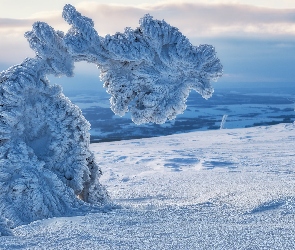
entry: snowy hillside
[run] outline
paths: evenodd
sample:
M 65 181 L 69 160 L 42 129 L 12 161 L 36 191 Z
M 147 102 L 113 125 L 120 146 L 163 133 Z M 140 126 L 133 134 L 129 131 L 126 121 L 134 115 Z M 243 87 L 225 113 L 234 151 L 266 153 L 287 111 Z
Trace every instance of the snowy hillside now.
M 100 180 L 106 187 L 118 208 L 76 217 L 54 218 L 35 222 L 13 229 L 15 236 L 1 237 L 0 249 L 176 249 L 295 249 L 295 175 L 294 154 L 295 124 L 280 124 L 273 126 L 238 129 L 230 129 L 194 132 L 154 138 L 114 142 L 91 144 L 90 149 L 94 152 L 96 159 L 104 173 Z

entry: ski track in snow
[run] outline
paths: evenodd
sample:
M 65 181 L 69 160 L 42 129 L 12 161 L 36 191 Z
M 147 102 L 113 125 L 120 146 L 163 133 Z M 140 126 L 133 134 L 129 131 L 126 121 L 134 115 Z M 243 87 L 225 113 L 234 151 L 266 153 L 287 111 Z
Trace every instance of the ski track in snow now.
M 13 237 L 1 237 L 0 249 L 206 249 L 295 249 L 295 243 L 295 175 L 294 156 L 295 124 L 281 124 L 275 126 L 196 132 L 144 139 L 91 144 L 91 148 L 104 173 L 100 182 L 105 185 L 118 208 L 99 213 L 88 214 L 84 216 L 63 218 L 51 218 L 15 228 Z

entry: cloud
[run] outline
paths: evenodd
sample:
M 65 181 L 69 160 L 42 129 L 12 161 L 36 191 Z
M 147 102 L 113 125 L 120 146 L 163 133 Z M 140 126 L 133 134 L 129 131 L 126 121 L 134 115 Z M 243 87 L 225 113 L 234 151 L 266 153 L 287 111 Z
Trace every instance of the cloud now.
M 56 29 L 65 29 L 69 28 L 69 27 L 62 17 L 62 11 L 58 12 L 43 12 L 34 14 L 31 18 L 21 19 L 4 18 L 0 18 L 0 35 L 9 35 L 17 33 L 22 35 L 27 31 L 31 30 L 33 23 L 39 21 L 46 22 L 50 25 L 54 27 Z
M 267 36 L 276 36 L 280 35 L 287 36 L 291 36 L 295 35 L 295 9 L 275 9 L 237 4 L 207 4 L 179 3 L 168 3 L 145 5 L 138 7 L 108 5 L 86 2 L 77 5 L 78 10 L 90 17 L 95 21 L 97 27 L 101 34 L 113 33 L 124 28 L 126 26 L 136 27 L 138 23 L 138 19 L 146 13 L 149 13 L 158 19 L 164 19 L 170 24 L 179 28 L 183 33 L 189 37 L 202 36 L 233 36 L 237 37 L 246 36 L 254 36 L 258 37 Z
M 138 21 L 144 14 L 148 13 L 160 20 L 164 19 L 172 25 L 179 28 L 181 32 L 185 35 L 192 41 L 232 38 L 245 39 L 276 39 L 283 44 L 285 39 L 293 40 L 295 36 L 295 9 L 282 9 L 261 7 L 231 3 L 226 4 L 220 3 L 211 4 L 193 3 L 168 3 L 139 5 L 135 6 L 99 4 L 95 2 L 84 1 L 76 5 L 77 9 L 84 15 L 89 17 L 94 20 L 96 28 L 100 35 L 113 34 L 118 31 L 123 32 L 125 27 L 137 28 Z M 37 13 L 28 19 L 16 19 L 0 18 L 0 63 L 4 61 L 13 63 L 20 62 L 27 56 L 32 56 L 32 52 L 22 34 L 31 29 L 32 24 L 36 21 L 44 21 L 56 29 L 67 31 L 69 27 L 61 16 L 62 10 L 56 12 L 47 12 Z
M 66 22 L 62 19 L 60 10 L 60 13 L 54 12 L 48 13 L 41 16 L 40 14 L 33 16 L 32 18 L 22 19 L 0 18 L 0 63 L 3 65 L 20 63 L 22 61 L 27 57 L 34 57 L 34 52 L 30 49 L 29 45 L 24 37 L 24 33 L 31 30 L 34 22 L 38 21 L 42 21 L 46 22 L 57 30 L 64 30 L 66 31 L 69 27 Z

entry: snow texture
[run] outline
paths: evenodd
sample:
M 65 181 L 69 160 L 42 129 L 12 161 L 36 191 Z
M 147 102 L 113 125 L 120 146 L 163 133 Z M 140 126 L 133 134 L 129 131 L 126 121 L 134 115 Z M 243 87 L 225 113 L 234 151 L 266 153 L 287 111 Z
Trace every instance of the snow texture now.
M 185 103 L 191 88 L 207 99 L 214 93 L 209 83 L 222 75 L 222 67 L 215 55 L 214 48 L 208 45 L 194 46 L 175 28 L 163 21 L 154 20 L 148 14 L 140 20 L 140 27 L 134 30 L 127 28 L 124 33 L 118 33 L 101 38 L 94 29 L 93 21 L 77 12 L 73 6 L 65 5 L 62 17 L 73 27 L 65 34 L 60 31 L 56 31 L 46 23 L 35 22 L 31 31 L 24 34 L 37 56 L 0 73 L 0 142 L 1 146 L 0 153 L 0 212 L 3 217 L 10 220 L 16 226 L 44 218 L 57 216 L 72 215 L 89 204 L 101 205 L 106 204 L 109 198 L 107 192 L 99 182 L 101 170 L 95 161 L 93 154 L 89 149 L 89 133 L 90 125 L 83 116 L 81 110 L 63 95 L 60 86 L 50 84 L 46 77 L 48 75 L 61 76 L 73 76 L 74 62 L 81 60 L 97 64 L 101 71 L 101 77 L 108 92 L 111 96 L 111 108 L 117 114 L 122 115 L 130 109 L 134 123 L 154 122 L 162 123 L 169 119 L 173 119 L 186 109 Z M 8 234 L 5 228 L 1 222 L 1 234 Z
M 100 179 L 101 183 L 105 185 L 114 202 L 122 207 L 102 213 L 90 213 L 84 216 L 62 217 L 36 221 L 13 229 L 14 237 L 1 237 L 0 249 L 110 249 L 114 250 L 139 249 L 206 249 L 210 250 L 223 249 L 280 249 L 295 250 L 295 179 L 294 154 L 295 124 L 280 124 L 274 126 L 192 132 L 184 134 L 178 134 L 162 137 L 90 144 L 90 148 L 98 159 L 104 173 Z
M 13 226 L 11 222 L 6 219 L 5 219 L 0 216 L 0 236 L 11 236 L 13 235 L 11 230 L 12 226 Z

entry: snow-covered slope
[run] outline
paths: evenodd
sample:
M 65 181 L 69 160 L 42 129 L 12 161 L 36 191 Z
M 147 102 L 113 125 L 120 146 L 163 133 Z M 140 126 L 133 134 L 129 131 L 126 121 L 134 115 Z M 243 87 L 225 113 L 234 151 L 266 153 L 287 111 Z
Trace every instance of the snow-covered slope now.
M 1 237 L 0 249 L 182 249 L 295 249 L 295 169 L 294 158 L 295 124 L 281 124 L 276 126 L 197 132 L 145 139 L 104 143 L 91 144 L 91 148 L 104 173 L 101 180 L 119 208 L 99 213 L 88 214 L 80 217 L 56 218 L 34 222 L 28 225 L 21 226 L 13 230 L 14 237 Z
M 156 208 L 168 205 L 191 205 L 214 201 L 242 212 L 248 212 L 261 206 L 266 202 L 287 197 L 295 196 L 295 167 L 294 162 L 295 126 L 292 124 L 244 129 L 222 130 L 202 132 L 198 132 L 139 140 L 92 144 L 92 148 L 95 152 L 98 163 L 105 172 L 101 180 L 106 186 L 115 201 L 125 206 L 146 208 L 152 205 Z

